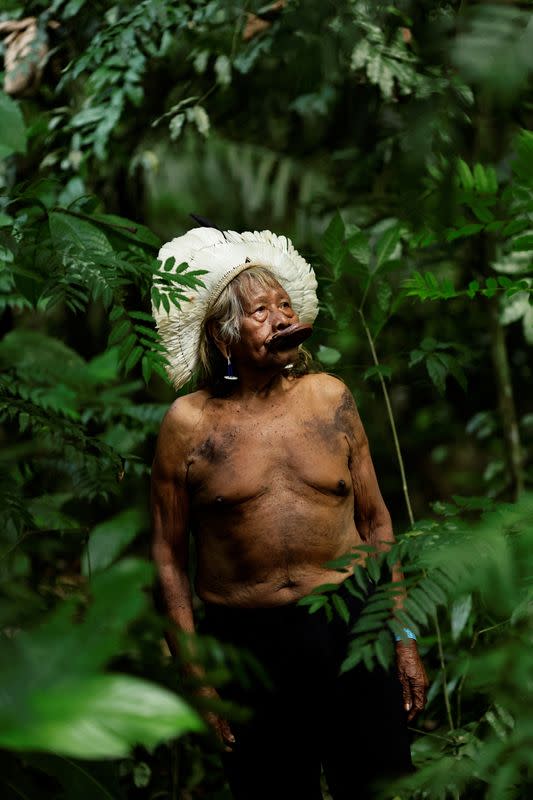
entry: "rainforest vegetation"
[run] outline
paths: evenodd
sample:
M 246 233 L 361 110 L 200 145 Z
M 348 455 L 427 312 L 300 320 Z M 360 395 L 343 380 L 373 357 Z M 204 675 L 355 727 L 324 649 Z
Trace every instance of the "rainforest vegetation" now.
M 229 799 L 217 753 L 204 730 L 201 701 L 184 682 L 164 643 L 164 613 L 156 598 L 150 551 L 149 490 L 151 462 L 160 421 L 174 396 L 151 315 L 152 304 L 179 303 L 198 277 L 181 267 L 163 295 L 152 284 L 160 244 L 194 226 L 191 212 L 230 230 L 270 230 L 289 236 L 318 273 L 320 312 L 310 346 L 315 362 L 347 382 L 356 398 L 398 541 L 388 560 L 401 556 L 409 592 L 404 619 L 415 632 L 431 683 L 427 708 L 412 726 L 415 775 L 394 790 L 396 797 L 513 800 L 531 793 L 533 778 L 532 612 L 533 512 L 533 269 L 533 18 L 530 2 L 307 0 L 250 1 L 2 0 L 0 11 L 3 80 L 0 92 L 0 749 L 0 792 L 5 800 Z M 390 660 L 393 641 L 383 628 L 388 609 L 377 596 L 356 624 L 346 669 L 362 658 L 370 666 Z M 198 635 L 195 649 L 215 686 L 251 668 L 239 653 Z M 310 613 L 323 605 L 342 616 L 345 608 L 323 591 L 312 598 Z

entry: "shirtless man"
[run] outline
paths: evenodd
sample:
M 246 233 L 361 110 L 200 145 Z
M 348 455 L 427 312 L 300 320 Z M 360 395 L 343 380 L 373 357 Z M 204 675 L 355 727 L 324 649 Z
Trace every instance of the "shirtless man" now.
M 219 716 L 210 715 L 210 722 L 226 746 L 225 767 L 235 799 L 284 798 L 320 799 L 320 766 L 322 762 L 334 800 L 373 796 L 371 786 L 375 778 L 411 770 L 406 724 L 424 706 L 427 680 L 413 639 L 396 643 L 398 678 L 376 669 L 371 675 L 360 668 L 338 677 L 349 630 L 340 619 L 329 624 L 322 613 L 312 615 L 296 602 L 321 584 L 343 582 L 348 575 L 323 565 L 365 543 L 381 548 L 394 540 L 390 516 L 379 490 L 364 430 L 351 394 L 342 382 L 328 374 L 294 374 L 292 365 L 299 361 L 298 315 L 285 288 L 266 269 L 251 267 L 235 276 L 224 292 L 239 301 L 238 338 L 225 336 L 224 320 L 206 317 L 204 335 L 237 375 L 222 393 L 211 385 L 177 399 L 162 422 L 152 474 L 153 551 L 170 618 L 182 632 L 195 632 L 188 572 L 188 530 L 195 536 L 197 555 L 196 592 L 205 605 L 207 629 L 221 640 L 247 647 L 266 666 L 274 686 L 229 695 L 256 711 L 251 723 L 231 726 Z M 360 609 L 348 592 L 344 597 L 355 617 Z M 277 348 L 270 347 L 274 335 L 288 340 Z

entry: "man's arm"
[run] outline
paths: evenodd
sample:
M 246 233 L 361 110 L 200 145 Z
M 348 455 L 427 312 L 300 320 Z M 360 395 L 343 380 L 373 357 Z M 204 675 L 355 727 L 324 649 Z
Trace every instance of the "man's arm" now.
M 361 538 L 379 551 L 387 551 L 395 541 L 391 518 L 380 491 L 371 456 L 368 440 L 354 400 L 349 390 L 345 387 L 337 412 L 339 420 L 346 433 L 350 448 L 350 469 L 354 493 L 354 519 Z M 428 683 L 427 677 L 415 642 L 410 639 L 396 643 L 397 666 L 399 678 L 402 685 L 405 709 L 408 713 L 409 722 L 425 707 Z M 403 574 L 400 563 L 396 562 L 392 568 L 392 580 L 399 583 L 403 581 Z M 402 587 L 394 597 L 394 609 L 402 609 L 405 597 L 405 591 Z
M 186 486 L 187 457 L 186 438 L 176 403 L 168 412 L 161 425 L 151 477 L 151 504 L 153 533 L 152 554 L 157 568 L 168 615 L 180 630 L 190 633 L 194 632 L 191 590 L 188 575 L 188 535 L 189 501 Z M 175 641 L 170 648 L 175 651 Z
M 188 575 L 189 509 L 189 497 L 186 484 L 189 443 L 187 432 L 191 425 L 191 421 L 180 407 L 184 401 L 177 400 L 165 417 L 161 426 L 151 475 L 151 502 L 153 533 L 152 554 L 157 568 L 169 618 L 180 631 L 190 634 L 195 633 L 191 588 Z M 226 750 L 230 750 L 235 740 L 227 721 L 209 710 L 205 716 Z M 185 661 L 185 654 L 181 654 L 181 665 L 184 672 L 202 682 L 204 675 L 202 667 L 193 661 Z M 197 693 L 210 701 L 219 699 L 216 691 L 211 687 L 202 684 Z M 167 640 L 173 656 L 179 655 L 177 641 L 172 631 L 168 631 Z

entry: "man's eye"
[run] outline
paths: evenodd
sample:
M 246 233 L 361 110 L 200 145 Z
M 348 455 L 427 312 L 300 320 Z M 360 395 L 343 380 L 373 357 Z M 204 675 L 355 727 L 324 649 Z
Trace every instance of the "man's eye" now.
M 265 310 L 265 306 L 260 306 L 256 308 L 254 313 L 260 312 Z

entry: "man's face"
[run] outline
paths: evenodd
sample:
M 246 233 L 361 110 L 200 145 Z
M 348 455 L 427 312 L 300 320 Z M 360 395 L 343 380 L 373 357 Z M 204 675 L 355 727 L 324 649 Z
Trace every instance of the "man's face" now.
M 281 367 L 293 362 L 297 355 L 297 346 L 277 352 L 271 352 L 266 345 L 272 336 L 299 321 L 298 315 L 292 308 L 288 294 L 279 284 L 265 288 L 257 284 L 243 301 L 244 316 L 241 325 L 240 333 L 241 337 L 239 342 L 231 346 L 232 358 L 238 363 L 246 364 L 250 366 L 267 368 L 277 365 Z

